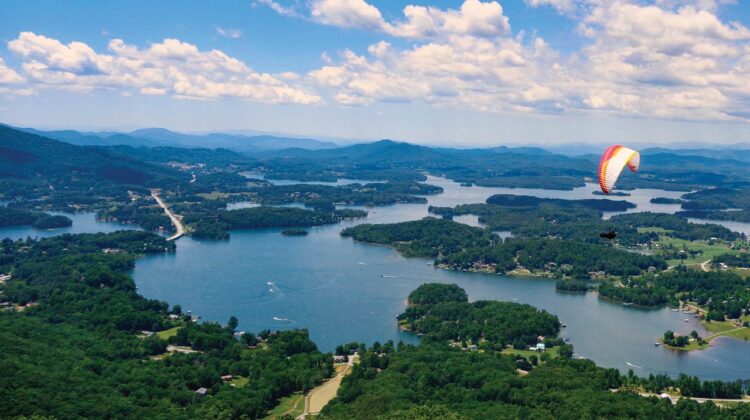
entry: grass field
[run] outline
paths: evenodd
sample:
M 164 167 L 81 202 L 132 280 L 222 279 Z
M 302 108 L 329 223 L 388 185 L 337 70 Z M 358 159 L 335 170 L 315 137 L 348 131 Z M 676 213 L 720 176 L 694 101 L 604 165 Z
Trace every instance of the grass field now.
M 721 333 L 730 330 L 738 328 L 731 322 L 727 321 L 713 321 L 709 322 L 705 321 L 700 322 L 707 330 L 713 334 Z
M 711 259 L 719 255 L 729 253 L 736 253 L 736 251 L 731 250 L 727 245 L 710 245 L 704 242 L 698 241 L 690 241 L 666 237 L 661 237 L 658 243 L 665 247 L 672 245 L 675 249 L 680 250 L 684 247 L 693 251 L 702 251 L 701 255 L 691 256 L 685 260 L 679 259 L 668 260 L 668 265 L 677 265 L 681 264 L 688 265 L 696 265 Z
M 539 359 L 543 353 L 535 351 L 527 350 L 520 350 L 509 348 L 501 350 L 501 354 L 507 355 L 522 356 L 528 360 L 531 355 L 535 355 Z M 555 358 L 559 356 L 559 347 L 552 347 L 545 352 L 552 358 Z
M 167 340 L 171 337 L 176 335 L 178 330 L 182 327 L 176 327 L 162 331 L 156 333 L 157 337 L 158 337 L 163 340 Z
M 285 415 L 288 415 L 295 418 L 303 413 L 305 396 L 301 393 L 295 393 L 291 395 L 280 399 L 278 405 L 269 411 L 265 419 L 270 420 L 275 419 L 279 419 Z
M 709 331 L 715 335 L 711 337 L 714 338 L 721 336 L 726 336 L 742 340 L 750 340 L 750 328 L 745 327 L 743 328 L 739 328 L 733 323 L 728 321 L 718 322 L 715 321 L 709 322 L 702 321 L 701 324 Z M 748 317 L 746 316 L 742 318 Z
M 204 199 L 211 200 L 224 199 L 229 197 L 230 195 L 231 194 L 215 191 L 214 192 L 208 193 L 202 193 L 196 194 Z

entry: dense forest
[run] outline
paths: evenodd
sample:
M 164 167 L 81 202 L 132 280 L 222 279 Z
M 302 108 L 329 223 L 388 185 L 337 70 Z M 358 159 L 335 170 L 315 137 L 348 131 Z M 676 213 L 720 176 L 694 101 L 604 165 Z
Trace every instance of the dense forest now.
M 13 308 L 0 313 L 0 412 L 3 417 L 36 416 L 63 418 L 215 418 L 262 417 L 282 396 L 309 389 L 332 373 L 331 357 L 318 352 L 305 331 L 245 334 L 238 340 L 235 333 L 237 320 L 232 318 L 226 327 L 211 323 L 195 324 L 175 306 L 170 310 L 165 302 L 145 299 L 136 293 L 134 284 L 127 274 L 138 254 L 174 251 L 174 245 L 155 235 L 143 232 L 126 231 L 109 234 L 67 235 L 36 241 L 3 241 L 0 250 L 0 269 L 13 277 L 2 286 L 3 297 Z M 151 332 L 177 328 L 177 333 L 166 340 Z M 234 387 L 221 377 L 241 378 L 246 385 Z M 178 346 L 190 352 L 168 351 L 167 344 Z M 206 396 L 195 392 L 202 388 L 206 389 Z
M 610 298 L 614 300 L 650 306 L 671 302 L 675 303 L 679 300 L 691 302 L 707 307 L 708 311 L 706 318 L 710 320 L 723 321 L 725 317 L 733 319 L 739 318 L 745 310 L 750 310 L 750 283 L 746 278 L 734 273 L 725 271 L 715 272 L 707 272 L 677 268 L 657 275 L 648 275 L 636 278 L 630 278 L 623 281 L 621 287 L 608 283 L 602 284 L 599 288 L 599 294 L 603 297 Z
M 544 204 L 567 208 L 576 207 L 583 207 L 590 208 L 601 211 L 620 212 L 636 207 L 636 205 L 627 201 L 621 200 L 599 199 L 586 199 L 572 200 L 545 198 L 541 198 L 533 196 L 502 194 L 497 194 L 489 197 L 486 201 L 487 204 L 509 207 L 536 207 Z
M 436 257 L 436 263 L 454 269 L 490 269 L 501 274 L 519 268 L 543 271 L 556 276 L 570 276 L 580 278 L 589 278 L 592 272 L 601 272 L 608 275 L 635 275 L 649 269 L 666 269 L 666 263 L 662 258 L 637 254 L 608 246 L 565 240 L 540 238 L 532 239 L 509 239 L 503 242 L 495 235 L 486 230 L 443 219 L 427 218 L 418 221 L 376 225 L 364 224 L 345 229 L 341 234 L 363 242 L 393 245 L 400 252 L 407 256 Z
M 406 256 L 435 257 L 442 255 L 447 255 L 471 248 L 490 246 L 500 238 L 484 230 L 448 220 L 432 218 L 421 219 L 423 220 L 390 224 L 362 224 L 342 230 L 341 235 L 345 237 L 352 237 L 354 240 L 371 243 L 392 245 Z
M 453 208 L 429 207 L 431 213 L 444 216 L 470 214 L 477 215 L 480 222 L 492 230 L 510 231 L 514 236 L 528 238 L 549 237 L 593 243 L 606 244 L 610 241 L 600 238 L 599 233 L 606 232 L 610 229 L 615 229 L 617 233 L 617 243 L 626 246 L 635 246 L 650 243 L 659 239 L 659 234 L 652 229 L 658 228 L 669 233 L 671 237 L 688 240 L 707 240 L 714 238 L 729 241 L 739 239 L 741 235 L 717 224 L 690 223 L 685 217 L 661 213 L 643 212 L 614 215 L 607 220 L 602 220 L 602 213 L 593 209 L 577 206 L 561 206 L 542 202 L 537 206 L 503 206 L 487 204 L 474 204 L 460 205 Z M 651 228 L 650 231 L 639 231 L 639 228 Z
M 560 323 L 557 317 L 528 305 L 507 302 L 489 301 L 478 301 L 469 303 L 464 291 L 455 285 L 424 284 L 410 294 L 409 301 L 413 304 L 397 318 L 408 331 L 422 334 L 427 341 L 445 342 L 449 340 L 458 342 L 478 344 L 482 348 L 500 350 L 510 345 L 518 349 L 524 349 L 537 343 L 540 336 L 555 338 L 560 328 Z M 462 294 L 465 299 L 459 300 Z M 414 301 L 423 302 L 418 304 Z
M 35 228 L 42 229 L 47 229 L 67 227 L 72 225 L 72 220 L 64 215 L 52 215 L 41 212 L 35 212 L 24 209 L 11 208 L 4 206 L 0 208 L 0 227 L 30 225 Z
M 269 207 L 263 206 L 259 207 L 231 210 L 221 210 L 213 214 L 189 214 L 183 219 L 192 229 L 192 235 L 197 238 L 222 239 L 228 238 L 229 230 L 277 227 L 299 227 L 316 226 L 336 223 L 344 219 L 365 217 L 367 212 L 360 210 L 345 209 L 335 210 L 329 212 L 286 207 Z

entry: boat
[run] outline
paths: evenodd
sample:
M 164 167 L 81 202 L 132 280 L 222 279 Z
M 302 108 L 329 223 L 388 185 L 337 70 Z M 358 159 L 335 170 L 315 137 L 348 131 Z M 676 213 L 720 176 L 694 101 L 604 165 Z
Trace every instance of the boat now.
M 655 342 L 654 344 L 655 346 L 659 346 L 662 344 L 659 342 Z
M 685 322 L 689 322 L 689 318 L 685 318 L 684 321 Z

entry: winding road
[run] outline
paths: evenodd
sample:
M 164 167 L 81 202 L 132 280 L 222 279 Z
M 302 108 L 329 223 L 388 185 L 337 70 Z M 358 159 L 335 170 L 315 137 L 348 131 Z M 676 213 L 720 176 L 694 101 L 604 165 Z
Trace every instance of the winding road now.
M 159 195 L 159 190 L 153 189 L 151 191 L 151 195 L 155 200 L 159 206 L 163 209 L 165 213 L 170 219 L 176 230 L 175 234 L 166 239 L 167 241 L 171 241 L 175 240 L 184 235 L 185 229 L 179 217 L 172 212 L 166 205 Z

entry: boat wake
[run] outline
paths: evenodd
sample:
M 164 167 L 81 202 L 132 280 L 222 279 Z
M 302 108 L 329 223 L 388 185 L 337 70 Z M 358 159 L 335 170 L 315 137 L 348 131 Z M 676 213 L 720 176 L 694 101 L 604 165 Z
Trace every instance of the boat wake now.
M 633 364 L 629 362 L 626 362 L 626 365 L 639 369 L 643 369 L 644 368 L 637 365 Z

